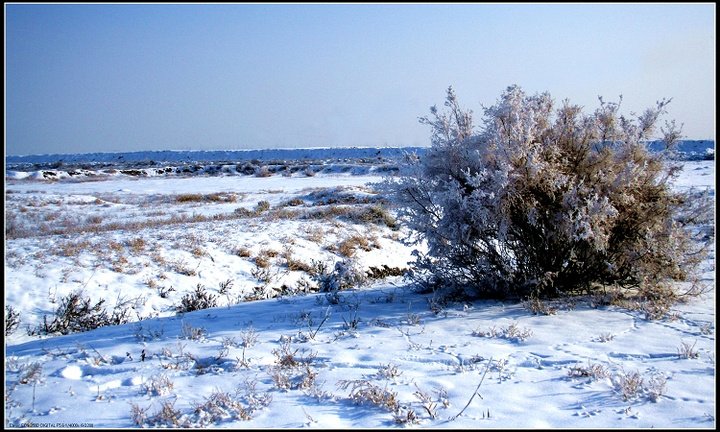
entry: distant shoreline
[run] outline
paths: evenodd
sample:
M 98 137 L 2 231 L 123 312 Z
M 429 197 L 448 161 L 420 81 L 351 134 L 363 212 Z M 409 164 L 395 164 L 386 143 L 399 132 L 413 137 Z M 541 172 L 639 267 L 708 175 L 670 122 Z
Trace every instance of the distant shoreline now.
M 324 147 L 322 148 L 273 149 L 235 150 L 166 150 L 119 152 L 80 153 L 6 156 L 5 160 L 6 165 L 11 164 L 42 164 L 61 163 L 65 164 L 82 163 L 144 163 L 148 164 L 166 162 L 235 162 L 255 159 L 264 161 L 277 160 L 316 160 L 372 158 L 394 158 L 407 153 L 424 153 L 430 147 Z M 678 149 L 680 158 L 692 160 L 714 158 L 714 140 L 683 140 Z M 655 141 L 650 143 L 650 149 L 661 150 L 663 142 Z

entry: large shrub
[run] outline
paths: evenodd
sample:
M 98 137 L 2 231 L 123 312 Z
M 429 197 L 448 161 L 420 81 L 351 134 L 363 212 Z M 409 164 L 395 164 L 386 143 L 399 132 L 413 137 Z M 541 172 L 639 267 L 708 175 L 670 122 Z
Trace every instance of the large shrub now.
M 591 114 L 583 114 L 581 107 L 565 101 L 556 108 L 550 94 L 527 95 L 517 86 L 508 87 L 494 106 L 484 109 L 483 125 L 475 133 L 472 112 L 461 110 L 451 86 L 447 92 L 445 113 L 432 106 L 430 115 L 419 120 L 432 128 L 432 146 L 423 158 L 411 157 L 399 178 L 386 181 L 384 185 L 400 205 L 399 218 L 417 235 L 411 241 L 427 243 L 427 253 L 416 252 L 418 269 L 425 275 L 423 283 L 434 288 L 444 287 L 473 296 L 549 297 L 586 292 L 605 286 L 635 288 L 643 292 L 666 293 L 674 281 L 686 280 L 703 257 L 695 241 L 674 217 L 687 201 L 669 186 L 681 168 L 667 157 L 681 135 L 673 121 L 661 129 L 666 152 L 650 152 L 645 143 L 656 133 L 656 124 L 669 101 L 658 102 L 656 107 L 628 118 L 619 114 L 619 103 L 607 103 L 600 99 L 599 107 Z

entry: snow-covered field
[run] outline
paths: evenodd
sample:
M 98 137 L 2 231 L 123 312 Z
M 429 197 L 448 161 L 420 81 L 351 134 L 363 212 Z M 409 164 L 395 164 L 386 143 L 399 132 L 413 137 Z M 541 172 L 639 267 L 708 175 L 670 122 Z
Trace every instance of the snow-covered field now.
M 590 298 L 554 303 L 555 314 L 533 314 L 528 305 L 490 301 L 439 305 L 430 295 L 416 293 L 397 272 L 408 267 L 412 251 L 400 241 L 406 233 L 391 222 L 392 207 L 373 191 L 371 183 L 379 181 L 391 163 L 374 153 L 365 159 L 321 165 L 312 161 L 244 167 L 227 163 L 185 172 L 136 166 L 132 172 L 106 166 L 103 172 L 68 166 L 6 173 L 5 304 L 19 314 L 19 324 L 5 341 L 5 426 L 134 428 L 140 426 L 212 426 L 232 428 L 377 428 L 408 424 L 434 428 L 715 428 L 715 250 L 703 267 L 707 294 L 675 306 L 662 319 L 648 320 L 641 309 L 598 304 Z M 122 324 L 61 336 L 43 334 L 42 327 L 73 292 L 111 313 L 123 311 Z M 676 188 L 715 188 L 715 160 L 686 161 Z M 338 261 L 367 278 L 335 296 L 313 290 Z M 177 309 L 203 297 L 217 307 L 178 313 Z

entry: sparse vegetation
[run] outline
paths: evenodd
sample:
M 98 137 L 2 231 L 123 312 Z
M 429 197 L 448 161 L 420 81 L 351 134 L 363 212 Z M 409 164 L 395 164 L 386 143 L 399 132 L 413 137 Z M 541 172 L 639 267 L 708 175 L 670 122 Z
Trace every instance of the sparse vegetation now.
M 407 234 L 392 217 L 397 207 L 371 188 L 342 186 L 301 191 L 297 198 L 264 200 L 267 194 L 280 194 L 280 189 L 261 191 L 248 201 L 259 205 L 235 213 L 232 196 L 243 194 L 159 194 L 149 197 L 113 192 L 91 200 L 51 198 L 39 203 L 40 191 L 31 192 L 38 204 L 6 208 L 6 213 L 31 215 L 10 228 L 28 237 L 43 236 L 39 242 L 26 240 L 6 243 L 6 270 L 29 271 L 43 287 L 37 309 L 50 311 L 38 327 L 30 309 L 22 309 L 22 324 L 44 343 L 6 348 L 6 422 L 25 425 L 75 404 L 82 409 L 88 399 L 111 409 L 130 393 L 129 409 L 119 413 L 127 425 L 142 427 L 230 427 L 271 424 L 270 418 L 302 410 L 298 418 L 278 420 L 276 424 L 327 427 L 327 406 L 350 413 L 346 424 L 359 424 L 363 416 L 385 416 L 384 425 L 445 425 L 443 410 L 461 396 L 467 423 L 481 427 L 499 409 L 488 395 L 506 391 L 516 384 L 552 380 L 563 394 L 610 394 L 641 411 L 647 403 L 662 400 L 670 386 L 686 386 L 685 373 L 700 375 L 714 366 L 714 352 L 706 347 L 715 338 L 712 317 L 696 318 L 671 305 L 682 297 L 663 292 L 638 297 L 636 290 L 618 286 L 599 286 L 585 297 L 527 297 L 520 303 L 471 301 L 468 297 L 411 292 L 420 270 L 394 254 Z M 628 374 L 611 369 L 624 356 L 629 336 L 617 326 L 584 329 L 580 341 L 567 331 L 567 341 L 540 344 L 523 342 L 561 328 L 577 304 L 581 314 L 587 311 L 584 299 L 590 307 L 621 306 L 633 312 L 620 311 L 624 322 L 644 317 L 651 321 L 634 328 L 633 337 L 656 328 L 696 340 L 678 340 L 677 357 L 651 347 L 626 361 L 640 371 Z M 58 338 L 57 344 L 47 337 L 132 321 L 137 321 L 126 330 L 106 329 L 74 339 Z M 141 297 L 109 303 L 83 293 L 115 291 L 119 285 L 123 292 L 143 293 Z M 6 336 L 17 337 L 21 313 L 6 304 Z M 301 176 L 293 165 L 265 164 L 269 175 Z M 584 349 L 611 352 L 610 367 L 588 361 Z M 265 304 L 284 308 L 276 317 L 259 303 L 234 307 L 241 302 L 273 298 Z M 481 395 L 475 386 L 484 369 L 493 386 Z M 270 406 L 273 393 L 282 394 L 282 405 L 261 413 L 256 411 Z M 11 299 L 24 289 L 9 279 Z M 468 317 L 475 325 L 455 325 L 453 317 Z M 25 225 L 35 221 L 45 221 L 34 234 Z M 502 354 L 498 361 L 486 360 L 489 352 Z M 677 403 L 681 399 L 671 393 L 663 402 Z M 182 314 L 219 306 L 224 307 L 190 315 Z M 548 317 L 523 316 L 522 309 Z M 318 164 L 313 170 L 321 179 L 324 168 Z M 8 191 L 12 200 L 27 194 Z M 106 341 L 122 340 L 121 349 Z M 73 208 L 87 209 L 76 218 Z M 213 217 L 215 205 L 225 206 Z M 227 384 L 241 382 L 235 390 Z
M 500 328 L 499 330 L 494 326 L 486 330 L 477 329 L 472 332 L 472 336 L 495 338 L 501 338 L 518 341 L 524 341 L 532 335 L 532 330 L 525 328 L 520 330 L 517 322 L 512 322 L 509 326 Z
M 213 193 L 207 194 L 189 193 L 187 194 L 180 194 L 175 197 L 175 201 L 179 203 L 201 203 L 205 202 L 224 203 L 232 203 L 237 202 L 238 198 L 237 194 L 231 193 Z

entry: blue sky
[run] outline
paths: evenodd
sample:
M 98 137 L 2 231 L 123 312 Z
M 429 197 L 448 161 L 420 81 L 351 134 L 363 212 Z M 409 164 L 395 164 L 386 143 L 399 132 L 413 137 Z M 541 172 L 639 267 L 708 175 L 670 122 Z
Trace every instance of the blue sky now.
M 663 98 L 674 98 L 664 119 L 684 124 L 683 134 L 689 139 L 715 139 L 715 3 L 690 4 L 274 4 L 5 4 L 5 61 L 6 155 L 162 150 L 239 149 L 334 146 L 429 146 L 430 130 L 416 119 L 429 113 L 430 105 L 442 106 L 447 87 L 453 85 L 462 105 L 481 115 L 483 106 L 493 105 L 507 85 L 518 84 L 528 93 L 549 91 L 558 104 L 566 98 L 592 112 L 598 105 L 598 95 L 611 102 L 623 95 L 622 113 L 641 112 Z

